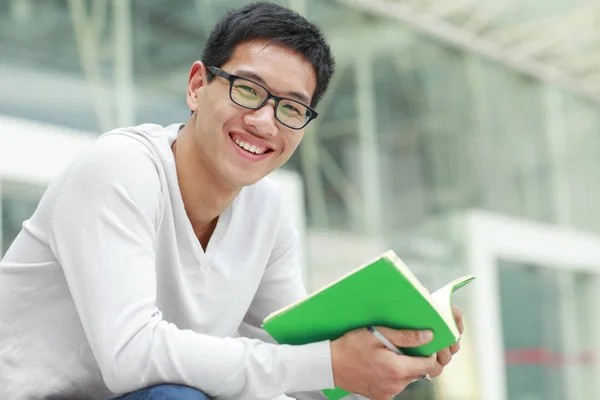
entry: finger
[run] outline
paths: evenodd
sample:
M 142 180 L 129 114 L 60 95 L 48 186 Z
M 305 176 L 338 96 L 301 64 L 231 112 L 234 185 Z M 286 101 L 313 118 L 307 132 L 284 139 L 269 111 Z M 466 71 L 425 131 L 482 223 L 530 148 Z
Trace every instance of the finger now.
M 428 330 L 421 331 L 415 330 L 397 330 L 381 327 L 376 328 L 390 341 L 396 346 L 400 348 L 404 348 L 417 347 L 429 343 L 433 338 L 433 332 Z
M 460 342 L 458 342 L 454 344 L 449 348 L 451 354 L 453 355 L 457 353 L 460 349 Z
M 457 306 L 452 306 L 452 312 L 460 334 L 464 333 L 464 326 L 462 310 Z
M 444 368 L 445 367 L 438 363 L 435 364 L 428 372 L 429 376 L 432 378 L 438 377 L 443 372 Z
M 449 348 L 446 348 L 437 353 L 437 363 L 441 365 L 441 366 L 445 366 L 449 364 L 452 358 L 452 356 L 451 352 Z
M 421 377 L 426 374 L 430 374 L 430 372 L 434 370 L 438 366 L 436 354 L 434 354 L 428 357 L 410 357 L 415 364 L 414 368 L 416 368 L 418 373 L 417 376 Z
M 390 365 L 394 365 L 393 369 L 395 370 L 396 379 L 407 379 L 416 377 L 420 377 L 428 373 L 436 367 L 437 363 L 436 354 L 426 357 L 416 357 L 400 355 L 396 355 L 390 352 L 386 352 L 390 357 L 387 361 Z

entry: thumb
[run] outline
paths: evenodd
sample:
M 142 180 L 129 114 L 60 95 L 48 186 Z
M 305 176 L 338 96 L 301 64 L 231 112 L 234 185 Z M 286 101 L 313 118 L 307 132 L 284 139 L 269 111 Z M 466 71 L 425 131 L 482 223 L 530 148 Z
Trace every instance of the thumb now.
M 398 330 L 382 327 L 378 327 L 379 332 L 397 347 L 402 348 L 417 347 L 429 343 L 433 338 L 433 332 L 429 330 Z

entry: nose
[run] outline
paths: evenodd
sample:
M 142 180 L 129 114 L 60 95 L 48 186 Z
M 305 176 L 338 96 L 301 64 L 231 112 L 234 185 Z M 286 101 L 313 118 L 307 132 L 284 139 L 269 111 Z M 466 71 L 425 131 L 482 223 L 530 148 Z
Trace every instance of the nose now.
M 278 130 L 275 121 L 275 116 L 274 101 L 269 101 L 264 106 L 259 109 L 251 111 L 245 114 L 244 119 L 243 118 L 245 124 L 253 126 L 257 130 L 259 134 L 266 135 L 277 136 Z

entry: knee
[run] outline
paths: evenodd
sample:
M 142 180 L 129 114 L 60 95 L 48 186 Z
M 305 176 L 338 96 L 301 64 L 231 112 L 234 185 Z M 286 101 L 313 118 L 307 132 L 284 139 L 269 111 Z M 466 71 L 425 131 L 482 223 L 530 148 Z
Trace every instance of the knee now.
M 186 386 L 171 384 L 164 384 L 162 385 L 158 385 L 148 389 L 145 399 L 150 400 L 209 400 L 208 396 L 201 391 L 197 389 Z

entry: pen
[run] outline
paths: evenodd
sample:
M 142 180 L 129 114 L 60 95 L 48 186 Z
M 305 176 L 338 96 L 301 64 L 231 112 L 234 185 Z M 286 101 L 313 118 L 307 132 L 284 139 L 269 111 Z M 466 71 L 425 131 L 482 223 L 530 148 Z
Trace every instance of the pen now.
M 367 328 L 385 347 L 399 355 L 403 355 L 405 354 L 401 351 L 394 345 L 382 334 L 373 326 L 369 325 Z M 419 378 L 425 380 L 429 382 L 433 382 L 428 374 L 424 374 Z

